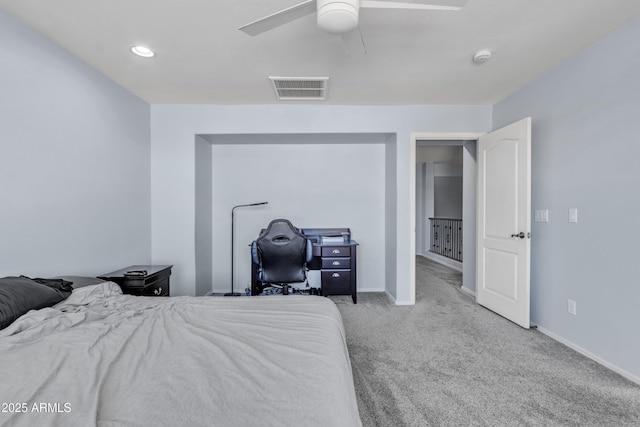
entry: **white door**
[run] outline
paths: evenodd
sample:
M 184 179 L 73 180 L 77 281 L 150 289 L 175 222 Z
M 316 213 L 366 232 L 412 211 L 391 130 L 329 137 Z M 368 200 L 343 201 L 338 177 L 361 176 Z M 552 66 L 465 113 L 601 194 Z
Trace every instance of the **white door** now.
M 530 224 L 531 220 L 530 159 L 531 119 L 527 118 L 485 135 L 478 139 L 477 155 L 478 171 L 477 194 L 478 211 L 477 225 L 477 302 L 482 305 L 525 328 L 530 328 Z

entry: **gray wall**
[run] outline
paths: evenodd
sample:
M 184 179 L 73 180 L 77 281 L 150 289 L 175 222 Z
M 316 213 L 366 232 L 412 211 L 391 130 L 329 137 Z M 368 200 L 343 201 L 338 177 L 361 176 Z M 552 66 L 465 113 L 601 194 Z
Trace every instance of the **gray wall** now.
M 376 212 L 370 215 L 379 224 L 383 217 L 384 236 L 377 230 L 371 233 L 377 241 L 384 240 L 384 273 L 368 283 L 363 279 L 359 284 L 365 289 L 383 289 L 399 304 L 411 304 L 414 300 L 412 277 L 415 273 L 415 227 L 411 221 L 416 209 L 412 199 L 415 195 L 415 154 L 411 132 L 480 132 L 489 130 L 491 123 L 491 106 L 351 106 L 278 104 L 274 105 L 223 106 L 211 105 L 152 105 L 151 110 L 152 240 L 152 257 L 156 264 L 170 263 L 176 265 L 171 288 L 178 295 L 194 295 L 196 278 L 194 245 L 195 237 L 195 135 L 207 135 L 214 139 L 252 135 L 255 141 L 266 140 L 279 135 L 295 135 L 306 141 L 317 141 L 331 135 L 341 135 L 349 144 L 352 137 L 367 134 L 384 139 L 377 148 L 384 147 L 384 153 L 377 152 L 375 162 L 380 174 L 384 171 L 384 181 L 378 190 L 384 195 L 384 205 L 376 201 Z M 319 186 L 326 172 L 316 161 L 308 160 L 309 179 L 290 179 L 290 192 L 304 196 L 310 181 Z M 362 166 L 354 161 L 352 166 L 342 166 L 339 170 L 346 185 L 355 180 Z M 371 219 L 363 213 L 355 220 L 350 220 L 350 226 L 364 237 Z M 333 209 L 309 207 L 309 219 L 301 215 L 297 222 L 308 224 L 320 213 L 333 213 Z M 362 243 L 358 251 L 359 257 L 380 258 Z M 215 242 L 217 233 L 229 233 L 229 227 L 214 224 L 213 237 Z M 249 170 L 246 178 L 254 182 L 260 182 L 260 171 Z M 230 276 L 230 266 L 223 262 L 226 272 L 214 272 L 214 277 Z M 372 267 L 364 261 L 357 266 L 363 271 Z M 228 283 L 213 283 L 214 289 L 223 289 Z M 214 217 L 218 199 L 213 188 Z M 221 208 L 228 212 L 231 206 Z
M 468 292 L 475 294 L 476 290 L 476 219 L 476 181 L 477 183 L 476 141 L 465 141 L 463 147 L 463 218 L 463 289 Z
M 132 264 L 151 262 L 150 223 L 150 189 L 149 106 L 16 19 L 0 8 L 0 276 L 15 275 L 43 276 L 65 274 L 95 275 Z
M 234 205 L 266 201 L 268 205 L 236 209 L 235 216 L 234 289 L 242 291 L 250 284 L 250 256 L 249 245 L 270 221 L 277 218 L 288 218 L 296 227 L 350 227 L 353 238 L 358 241 L 363 250 L 358 252 L 358 265 L 369 266 L 357 270 L 359 290 L 384 291 L 385 261 L 385 143 L 387 135 L 328 135 L 312 138 L 307 135 L 278 135 L 261 135 L 213 136 L 212 169 L 213 195 L 213 290 L 219 292 L 230 291 L 230 243 L 231 209 Z
M 430 249 L 430 242 L 431 228 L 429 218 L 434 217 L 434 199 L 433 195 L 434 181 L 434 177 L 433 173 L 434 165 L 432 162 L 418 162 L 416 168 L 416 254 L 423 255 L 427 253 Z
M 638 262 L 640 231 L 634 220 L 640 209 L 639 185 L 640 133 L 640 20 L 635 20 L 496 105 L 494 109 L 494 129 L 526 116 L 532 116 L 532 210 L 549 209 L 549 223 L 532 223 L 532 253 L 531 270 L 532 320 L 544 331 L 640 380 L 640 309 L 640 283 L 634 267 Z M 576 300 L 577 316 L 567 314 L 567 299 Z M 568 223 L 569 208 L 579 209 L 578 223 Z
M 205 295 L 212 290 L 213 276 L 213 194 L 213 183 L 212 144 L 201 136 L 195 136 L 195 271 L 195 296 Z
M 440 218 L 462 219 L 462 190 L 463 180 L 462 176 L 455 177 L 451 176 L 436 176 L 434 179 L 434 205 L 435 209 L 434 213 L 435 217 Z

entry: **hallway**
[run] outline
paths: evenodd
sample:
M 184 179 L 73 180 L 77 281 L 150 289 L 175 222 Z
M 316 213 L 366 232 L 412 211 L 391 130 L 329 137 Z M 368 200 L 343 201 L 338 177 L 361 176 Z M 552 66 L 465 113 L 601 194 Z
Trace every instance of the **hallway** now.
M 432 275 L 433 275 L 459 289 L 462 287 L 462 272 L 456 270 L 425 257 L 421 256 L 416 256 L 416 269 L 421 270 Z

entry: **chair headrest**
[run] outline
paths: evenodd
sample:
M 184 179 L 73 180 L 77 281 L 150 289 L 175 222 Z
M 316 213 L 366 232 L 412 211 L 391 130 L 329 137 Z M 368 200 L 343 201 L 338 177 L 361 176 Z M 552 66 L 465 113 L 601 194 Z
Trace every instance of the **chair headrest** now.
M 296 236 L 301 237 L 306 239 L 306 236 L 297 228 L 293 226 L 289 220 L 285 219 L 274 219 L 269 224 L 265 231 L 257 238 L 260 239 L 268 238 L 275 244 L 285 244 Z

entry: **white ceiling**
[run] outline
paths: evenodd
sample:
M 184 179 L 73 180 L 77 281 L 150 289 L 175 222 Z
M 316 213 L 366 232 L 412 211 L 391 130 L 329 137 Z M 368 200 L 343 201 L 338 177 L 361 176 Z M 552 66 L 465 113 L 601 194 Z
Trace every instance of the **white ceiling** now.
M 360 28 L 366 43 L 367 56 L 347 55 L 339 37 L 324 33 L 316 27 L 314 14 L 254 37 L 236 29 L 242 25 L 300 2 L 294 0 L 0 0 L 0 6 L 21 19 L 139 97 L 152 104 L 268 104 L 293 102 L 276 100 L 268 76 L 301 77 L 330 76 L 329 99 L 310 103 L 368 105 L 427 104 L 490 105 L 497 102 L 603 36 L 640 15 L 640 0 L 469 0 L 464 9 L 457 12 L 361 9 Z M 155 59 L 142 59 L 130 54 L 129 46 L 143 43 L 158 52 Z M 492 49 L 493 59 L 481 65 L 472 63 L 472 56 L 479 49 Z

